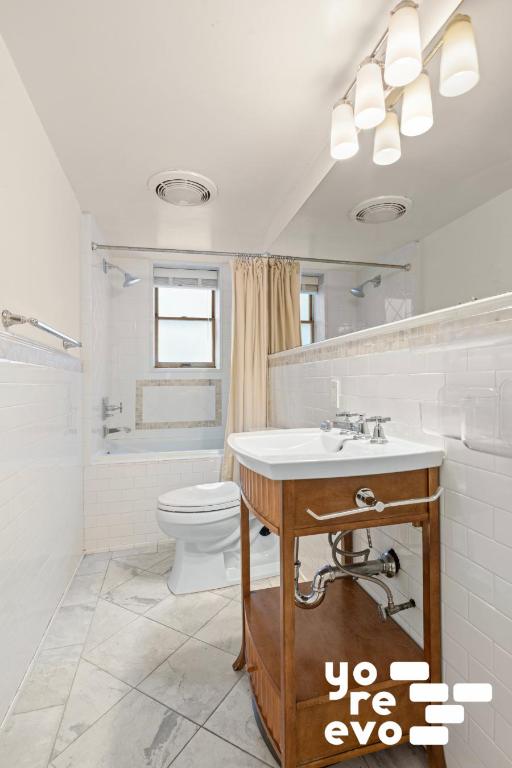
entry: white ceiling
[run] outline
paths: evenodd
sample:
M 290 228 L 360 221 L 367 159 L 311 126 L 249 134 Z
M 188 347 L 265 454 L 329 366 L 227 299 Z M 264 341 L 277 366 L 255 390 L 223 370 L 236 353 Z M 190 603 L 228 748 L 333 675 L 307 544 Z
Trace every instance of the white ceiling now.
M 379 38 L 395 0 L 365 0 L 339 0 L 89 0 L 80 3 L 67 0 L 0 0 L 0 28 L 20 73 L 81 204 L 95 216 L 107 242 L 179 248 L 265 251 L 307 199 L 306 203 L 274 245 L 274 249 L 299 255 L 368 258 L 424 233 L 509 185 L 507 169 L 503 170 L 503 158 L 512 159 L 508 140 L 510 120 L 504 120 L 497 108 L 510 114 L 509 79 L 495 77 L 503 63 L 512 16 L 511 0 L 465 1 L 475 19 L 481 58 L 482 82 L 473 93 L 455 100 L 435 98 L 436 124 L 427 136 L 406 141 L 402 163 L 385 169 L 374 167 L 367 135 L 358 157 L 331 170 L 328 146 L 331 107 L 353 77 L 356 65 Z M 219 198 L 204 208 L 183 210 L 162 203 L 145 187 L 149 175 L 172 167 L 193 170 L 211 177 L 219 187 Z M 382 231 L 358 229 L 346 219 L 346 211 L 362 198 L 387 192 L 412 195 L 416 209 L 409 219 Z M 457 0 L 424 0 L 421 7 L 423 35 L 427 40 L 457 4 Z
M 414 138 L 402 138 L 402 159 L 394 165 L 380 168 L 372 163 L 373 131 L 360 134 L 360 151 L 355 158 L 335 165 L 273 245 L 272 251 L 322 258 L 376 259 L 409 242 L 420 239 L 512 186 L 512 93 L 510 63 L 510 30 L 512 26 L 512 2 L 508 0 L 466 0 L 461 10 L 473 17 L 480 60 L 481 82 L 470 92 L 458 98 L 442 98 L 438 92 L 439 56 L 429 66 L 433 88 L 434 126 L 426 135 Z M 359 202 L 371 197 L 384 194 L 405 195 L 413 199 L 413 211 L 402 219 L 390 224 L 368 225 L 352 222 L 347 214 Z

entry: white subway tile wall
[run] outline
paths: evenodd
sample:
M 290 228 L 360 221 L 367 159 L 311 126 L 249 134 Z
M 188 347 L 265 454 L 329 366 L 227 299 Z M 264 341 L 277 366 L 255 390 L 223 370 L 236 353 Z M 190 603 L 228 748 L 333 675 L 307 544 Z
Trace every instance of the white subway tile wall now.
M 82 555 L 83 512 L 82 507 L 81 413 L 81 376 L 79 363 L 57 352 L 33 350 L 34 364 L 15 362 L 12 354 L 18 343 L 10 341 L 8 335 L 0 333 L 0 390 L 0 570 L 0 613 L 2 620 L 0 639 L 0 722 L 2 721 L 58 603 L 68 584 Z M 51 367 L 46 363 L 53 358 L 65 368 Z M 30 345 L 23 345 L 23 358 L 29 357 Z M 73 371 L 68 363 L 76 363 Z
M 337 409 L 390 416 L 389 434 L 445 446 L 447 457 L 441 472 L 441 481 L 446 490 L 442 505 L 442 551 L 443 651 L 444 673 L 447 682 L 493 682 L 495 695 L 492 704 L 476 704 L 469 707 L 465 725 L 453 726 L 447 752 L 449 768 L 511 768 L 512 764 L 512 554 L 512 459 L 467 450 L 461 442 L 425 434 L 421 429 L 420 401 L 436 399 L 438 391 L 445 383 L 492 386 L 512 377 L 512 342 L 498 345 L 488 345 L 482 339 L 482 346 L 415 348 L 295 364 L 280 365 L 277 359 L 269 369 L 271 425 L 277 427 L 317 426 L 322 419 L 331 418 Z M 395 526 L 372 531 L 373 543 L 378 550 L 393 546 L 401 559 L 402 569 L 399 578 L 389 582 L 399 599 L 415 598 L 418 608 L 401 613 L 396 619 L 418 642 L 422 642 L 420 535 L 412 526 Z M 302 543 L 302 558 L 305 572 L 309 575 L 329 557 L 323 536 Z M 339 389 L 340 399 L 336 403 L 335 390 Z M 358 532 L 358 543 L 366 541 Z
M 164 492 L 185 486 L 219 481 L 222 457 L 219 451 L 219 455 L 199 454 L 190 458 L 172 457 L 172 452 L 167 459 L 146 457 L 142 454 L 122 462 L 116 457 L 84 467 L 85 497 L 85 548 L 88 553 L 128 548 L 137 545 L 153 544 L 166 538 L 159 528 L 156 519 L 157 498 Z

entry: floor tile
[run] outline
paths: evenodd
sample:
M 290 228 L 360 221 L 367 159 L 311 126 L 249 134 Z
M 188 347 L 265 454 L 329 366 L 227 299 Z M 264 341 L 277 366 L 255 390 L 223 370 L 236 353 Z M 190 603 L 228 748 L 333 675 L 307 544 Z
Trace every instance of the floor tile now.
M 242 619 L 240 603 L 232 601 L 201 629 L 195 635 L 198 639 L 202 640 L 230 653 L 235 655 L 239 654 L 241 643 Z
M 123 608 L 100 598 L 97 603 L 85 642 L 84 652 L 90 650 L 115 634 L 124 627 L 137 619 L 137 614 Z
M 197 726 L 174 712 L 137 691 L 131 691 L 81 736 L 52 761 L 53 768 L 166 768 L 197 730 Z
M 61 705 L 66 702 L 73 680 L 79 660 L 81 649 L 80 645 L 40 651 L 28 678 L 24 683 L 14 711 L 17 713 Z
M 6 768 L 46 768 L 63 711 L 62 705 L 41 710 L 12 715 L 3 729 L 0 733 L 0 765 Z
M 140 617 L 110 638 L 91 650 L 84 652 L 84 658 L 129 684 L 136 685 L 144 679 L 187 639 L 185 635 L 179 633 L 172 629 L 143 617 Z
M 129 686 L 109 674 L 86 661 L 82 660 L 79 664 L 55 744 L 54 755 L 61 752 L 111 708 L 116 703 L 131 690 Z
M 105 573 L 112 554 L 109 552 L 95 554 L 85 555 L 77 571 L 78 576 L 88 575 L 98 573 L 106 574 Z
M 87 635 L 95 610 L 93 605 L 86 603 L 77 605 L 64 605 L 59 608 L 52 621 L 46 638 L 44 644 L 44 649 L 58 648 L 70 645 L 83 644 Z
M 387 750 L 384 750 L 365 757 L 368 768 L 427 768 L 427 762 L 426 751 L 422 748 L 417 748 L 408 744 L 404 744 Z
M 161 562 L 168 557 L 167 553 L 161 551 L 157 552 L 144 554 L 128 554 L 124 557 L 117 558 L 117 562 L 121 562 L 143 570 L 150 570 L 152 566 L 154 566 Z
M 141 545 L 120 550 L 116 550 L 111 553 L 112 558 L 116 559 L 139 554 L 148 554 L 157 552 L 157 544 L 148 544 L 146 545 Z
M 171 708 L 202 725 L 235 684 L 240 674 L 231 669 L 235 656 L 191 638 L 165 661 L 147 678 L 138 685 L 139 689 Z
M 168 572 L 172 567 L 174 563 L 175 558 L 175 554 L 171 553 L 164 556 L 164 558 L 154 565 L 146 569 L 151 572 L 156 573 L 163 575 L 168 573 Z M 163 554 L 161 551 L 159 554 Z
M 168 596 L 170 593 L 164 578 L 157 574 L 153 574 L 145 572 L 141 572 L 136 576 L 103 595 L 104 599 L 114 603 L 137 613 L 144 613 Z
M 117 587 L 128 580 L 140 574 L 141 571 L 123 562 L 112 559 L 109 563 L 104 579 L 101 590 L 101 595 L 105 594 Z
M 230 604 L 227 599 L 212 592 L 202 592 L 186 595 L 175 595 L 171 594 L 144 615 L 186 634 L 192 635 L 196 632 L 222 609 Z
M 203 729 L 201 729 L 178 756 L 172 764 L 172 768 L 261 768 L 265 764 L 252 756 Z
M 245 674 L 207 721 L 205 727 L 209 730 L 240 747 L 271 766 L 277 765 L 261 736 L 254 717 L 251 702 L 251 691 L 248 676 Z
M 75 576 L 64 598 L 62 605 L 90 605 L 94 606 L 102 586 L 104 576 L 101 572 L 84 576 Z

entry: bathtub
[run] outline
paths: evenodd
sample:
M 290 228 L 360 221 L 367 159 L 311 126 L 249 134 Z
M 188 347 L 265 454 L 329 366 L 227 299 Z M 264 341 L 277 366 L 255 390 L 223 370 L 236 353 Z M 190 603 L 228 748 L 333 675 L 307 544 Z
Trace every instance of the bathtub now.
M 216 482 L 220 481 L 223 452 L 220 448 L 188 449 L 172 450 L 176 443 L 164 440 L 129 439 L 123 440 L 106 440 L 105 452 L 96 455 L 84 469 L 84 512 L 85 548 L 87 553 L 111 551 L 140 546 L 149 551 L 157 547 L 159 541 L 166 541 L 156 522 L 156 509 L 158 497 L 169 490 L 202 483 Z

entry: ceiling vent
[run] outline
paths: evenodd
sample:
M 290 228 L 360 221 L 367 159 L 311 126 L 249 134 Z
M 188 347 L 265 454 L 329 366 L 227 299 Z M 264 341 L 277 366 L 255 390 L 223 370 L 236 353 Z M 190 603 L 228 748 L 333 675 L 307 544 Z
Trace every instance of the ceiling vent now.
M 354 221 L 366 224 L 377 224 L 386 223 L 398 220 L 408 213 L 412 206 L 412 200 L 403 196 L 394 196 L 388 195 L 372 198 L 364 201 L 359 204 L 350 211 L 349 217 Z
M 211 179 L 191 171 L 173 170 L 158 173 L 150 177 L 148 181 L 148 188 L 155 193 L 160 200 L 170 204 L 182 207 L 205 205 L 217 196 L 217 188 Z

